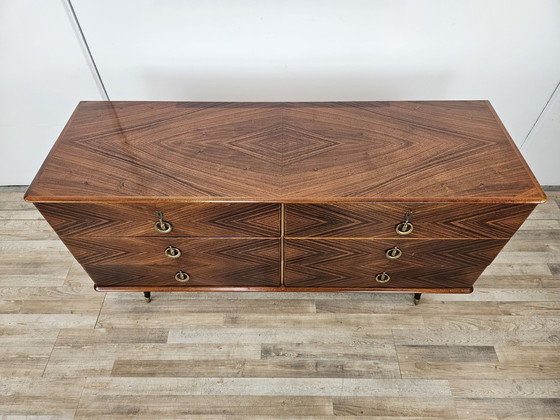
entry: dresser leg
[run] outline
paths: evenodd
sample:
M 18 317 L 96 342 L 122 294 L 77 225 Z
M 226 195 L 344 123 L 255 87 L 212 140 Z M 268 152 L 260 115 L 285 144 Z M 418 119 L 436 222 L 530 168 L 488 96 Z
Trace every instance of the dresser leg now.
M 420 293 L 415 293 L 414 296 L 414 304 L 417 305 L 419 304 L 421 297 L 422 294 Z
M 144 296 L 146 303 L 150 303 L 151 301 L 151 292 L 143 292 L 144 294 Z

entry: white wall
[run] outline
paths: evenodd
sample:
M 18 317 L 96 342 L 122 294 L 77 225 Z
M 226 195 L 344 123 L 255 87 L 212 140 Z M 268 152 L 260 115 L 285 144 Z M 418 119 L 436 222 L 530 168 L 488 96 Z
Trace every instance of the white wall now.
M 82 51 L 61 1 L 57 0 L 0 0 L 0 185 L 29 184 L 79 100 L 84 99 L 101 99 Z
M 558 151 L 560 128 L 547 122 L 560 112 L 557 107 L 546 111 L 527 139 L 529 133 L 560 80 L 560 2 L 553 0 L 383 0 L 335 0 L 232 1 L 200 0 L 72 0 L 76 13 L 110 98 L 132 100 L 242 100 L 248 101 L 458 99 L 490 99 L 516 142 L 526 154 L 541 184 L 560 184 L 560 167 L 549 156 L 541 156 L 544 150 Z M 19 129 L 44 116 L 39 108 L 28 114 L 12 109 L 12 118 L 21 120 L 11 134 L 0 125 L 0 145 L 9 144 L 16 131 L 20 143 L 33 152 L 33 162 L 14 172 L 11 168 L 19 164 L 0 155 L 0 184 L 29 183 L 50 145 L 78 99 L 96 99 L 95 83 L 60 1 L 43 1 L 42 16 L 55 15 L 67 21 L 57 21 L 56 30 L 65 30 L 63 56 L 30 69 L 25 77 L 18 71 L 8 73 L 0 63 L 1 80 L 12 78 L 2 89 L 10 99 L 21 96 L 50 105 L 50 114 L 56 122 L 57 130 L 38 130 L 23 137 Z M 6 20 L 10 28 L 1 32 L 11 36 L 0 43 L 0 57 L 27 48 L 26 56 L 44 56 L 46 46 L 32 42 L 45 25 L 44 18 L 33 22 L 24 30 L 0 9 L 0 28 Z M 24 81 L 38 79 L 55 79 L 56 91 L 30 89 Z M 76 71 L 71 78 L 75 85 L 56 85 L 60 73 L 68 75 L 68 66 Z M 0 0 L 0 4 L 24 9 L 20 0 Z M 61 95 L 73 100 L 72 107 L 57 100 Z
M 524 156 L 539 180 L 545 185 L 560 185 L 560 86 L 555 92 L 549 104 L 545 110 L 521 149 Z

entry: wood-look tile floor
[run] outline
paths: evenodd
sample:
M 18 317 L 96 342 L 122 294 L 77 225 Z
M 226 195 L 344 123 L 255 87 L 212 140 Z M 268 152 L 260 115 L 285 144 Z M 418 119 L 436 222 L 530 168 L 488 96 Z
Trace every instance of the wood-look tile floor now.
M 155 293 L 152 303 L 146 304 L 140 293 L 96 293 L 90 280 L 36 210 L 22 199 L 24 188 L 0 187 L 0 419 L 40 418 L 61 419 L 101 418 L 194 419 L 325 419 L 330 417 L 487 419 L 560 418 L 560 192 L 548 191 L 549 202 L 539 206 L 479 280 L 472 295 L 423 295 L 421 305 L 413 306 L 411 294 L 227 294 Z

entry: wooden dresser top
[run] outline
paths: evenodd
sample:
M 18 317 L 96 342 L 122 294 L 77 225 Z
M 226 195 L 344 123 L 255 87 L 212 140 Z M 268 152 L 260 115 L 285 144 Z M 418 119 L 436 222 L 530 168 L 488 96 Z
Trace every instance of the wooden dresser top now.
M 545 201 L 545 195 L 490 105 L 487 101 L 421 101 L 415 102 L 254 103 L 136 102 L 83 102 L 79 104 L 26 194 L 27 201 L 174 201 L 197 202 L 215 201 L 288 202 L 485 202 L 533 203 Z

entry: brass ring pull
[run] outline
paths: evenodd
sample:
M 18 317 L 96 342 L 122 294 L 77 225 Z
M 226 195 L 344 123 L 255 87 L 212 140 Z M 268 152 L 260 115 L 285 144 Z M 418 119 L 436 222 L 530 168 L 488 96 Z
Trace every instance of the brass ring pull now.
M 390 276 L 388 273 L 384 272 L 382 273 L 380 273 L 375 276 L 375 280 L 379 283 L 385 283 L 389 282 L 390 278 Z
M 169 222 L 163 221 L 157 221 L 155 224 L 155 230 L 160 233 L 167 233 L 171 232 L 172 228 L 172 226 Z
M 155 222 L 155 230 L 160 233 L 168 233 L 172 231 L 172 227 L 171 223 L 167 222 L 168 221 L 163 220 L 163 213 L 160 211 L 156 211 L 156 216 L 159 220 Z
M 167 257 L 175 259 L 175 258 L 179 258 L 181 255 L 181 250 L 178 248 L 170 245 L 169 247 L 165 249 L 165 254 Z
M 185 282 L 189 281 L 190 277 L 188 273 L 181 271 L 180 271 L 175 274 L 175 280 L 176 280 L 180 282 Z
M 402 255 L 402 250 L 396 246 L 394 247 L 389 249 L 385 251 L 386 258 L 390 259 L 391 260 L 395 260 L 401 257 Z
M 406 235 L 410 234 L 413 230 L 413 224 L 409 221 L 412 216 L 412 211 L 407 211 L 405 215 L 405 220 L 397 225 L 396 226 L 396 233 L 400 235 Z

